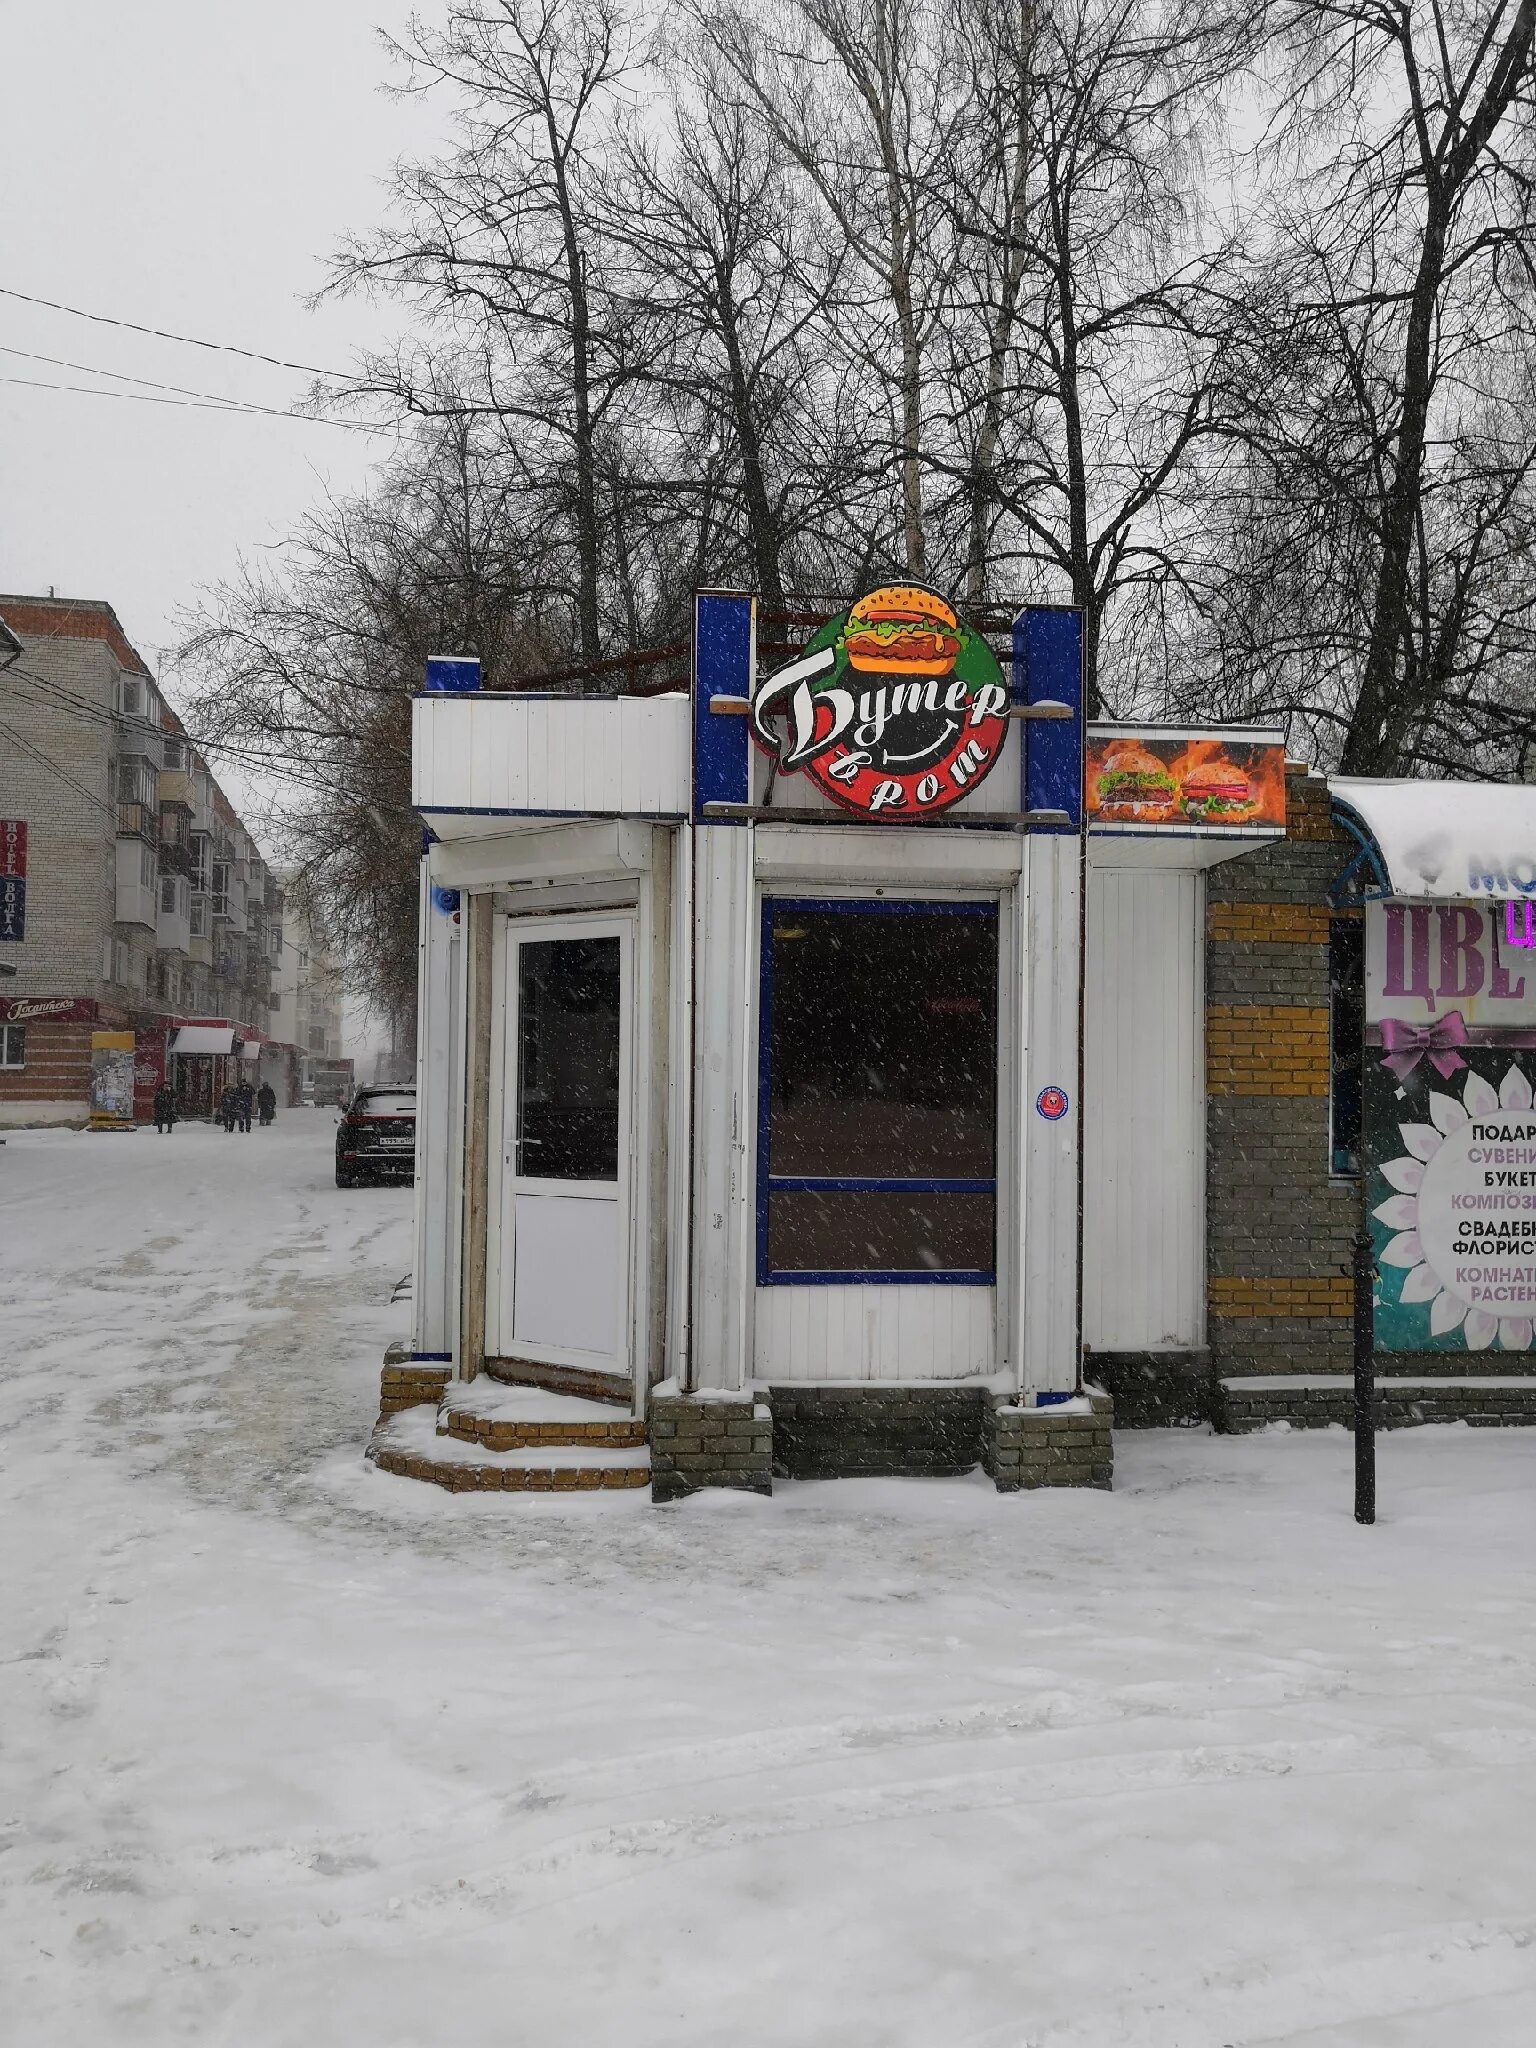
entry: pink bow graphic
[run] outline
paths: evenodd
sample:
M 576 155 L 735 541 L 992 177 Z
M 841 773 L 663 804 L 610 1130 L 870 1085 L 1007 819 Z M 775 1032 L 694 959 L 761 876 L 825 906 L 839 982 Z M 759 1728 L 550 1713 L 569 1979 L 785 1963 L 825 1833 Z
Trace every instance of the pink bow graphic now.
M 1384 1020 L 1380 1026 L 1383 1048 L 1383 1063 L 1404 1083 L 1421 1059 L 1426 1057 L 1445 1080 L 1466 1064 L 1458 1049 L 1469 1044 L 1468 1032 L 1460 1012 L 1452 1012 L 1425 1027 L 1396 1020 Z

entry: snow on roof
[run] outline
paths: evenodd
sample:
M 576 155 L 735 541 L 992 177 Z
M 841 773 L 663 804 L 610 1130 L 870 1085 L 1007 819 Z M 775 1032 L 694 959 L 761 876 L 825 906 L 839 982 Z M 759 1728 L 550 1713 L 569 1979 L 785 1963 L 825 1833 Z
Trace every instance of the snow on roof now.
M 1473 782 L 1330 777 L 1328 786 L 1335 805 L 1352 816 L 1379 851 L 1392 896 L 1446 899 L 1524 897 L 1536 894 L 1536 785 Z

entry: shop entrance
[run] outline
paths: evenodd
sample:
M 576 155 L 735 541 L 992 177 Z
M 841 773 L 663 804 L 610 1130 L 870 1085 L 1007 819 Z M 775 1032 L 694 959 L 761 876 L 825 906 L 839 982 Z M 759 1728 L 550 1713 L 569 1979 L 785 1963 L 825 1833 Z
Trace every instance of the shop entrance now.
M 486 1354 L 628 1378 L 630 1037 L 632 930 L 628 919 L 575 918 L 557 921 L 507 919 L 501 971 L 504 1019 L 499 1099 L 492 1102 L 493 1128 L 500 1136 L 499 1173 L 493 1168 L 488 1223 Z

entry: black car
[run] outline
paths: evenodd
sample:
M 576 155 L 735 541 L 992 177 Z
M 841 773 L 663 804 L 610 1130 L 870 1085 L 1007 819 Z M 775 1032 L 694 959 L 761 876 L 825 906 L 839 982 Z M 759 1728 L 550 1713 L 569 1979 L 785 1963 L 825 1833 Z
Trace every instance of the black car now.
M 407 1087 L 359 1088 L 346 1108 L 336 1131 L 336 1186 L 344 1188 L 388 1180 L 413 1184 L 416 1116 L 415 1089 Z

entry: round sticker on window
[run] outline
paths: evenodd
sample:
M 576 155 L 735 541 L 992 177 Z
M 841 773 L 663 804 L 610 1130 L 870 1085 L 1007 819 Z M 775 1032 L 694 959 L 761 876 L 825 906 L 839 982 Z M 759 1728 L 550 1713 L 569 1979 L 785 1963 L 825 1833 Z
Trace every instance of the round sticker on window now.
M 1058 1086 L 1051 1085 L 1043 1088 L 1037 1096 L 1035 1105 L 1038 1115 L 1049 1121 L 1058 1121 L 1068 1112 L 1069 1100 L 1066 1092 Z

